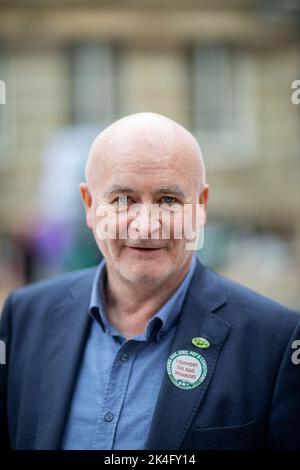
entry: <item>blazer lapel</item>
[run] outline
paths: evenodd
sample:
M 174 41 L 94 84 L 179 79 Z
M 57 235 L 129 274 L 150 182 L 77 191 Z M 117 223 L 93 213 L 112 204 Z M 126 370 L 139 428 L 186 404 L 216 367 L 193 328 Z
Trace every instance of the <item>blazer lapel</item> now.
M 88 310 L 91 288 L 95 270 L 91 270 L 82 278 L 74 283 L 69 292 L 66 293 L 66 300 L 52 309 L 48 313 L 48 323 L 47 336 L 45 343 L 43 365 L 40 389 L 39 416 L 35 447 L 37 449 L 55 449 L 59 448 L 75 381 L 91 322 Z
M 166 373 L 163 379 L 151 426 L 146 445 L 146 449 L 178 449 L 182 442 L 208 389 L 213 376 L 220 353 L 230 330 L 230 325 L 212 312 L 216 310 L 226 303 L 226 296 L 217 279 L 216 275 L 205 268 L 198 262 L 183 308 L 175 337 L 169 354 L 179 350 L 185 350 L 194 351 L 201 354 L 207 363 L 207 374 L 203 382 L 194 389 L 183 390 L 173 384 Z M 195 337 L 203 337 L 209 340 L 210 346 L 206 349 L 200 349 L 193 345 L 191 340 Z

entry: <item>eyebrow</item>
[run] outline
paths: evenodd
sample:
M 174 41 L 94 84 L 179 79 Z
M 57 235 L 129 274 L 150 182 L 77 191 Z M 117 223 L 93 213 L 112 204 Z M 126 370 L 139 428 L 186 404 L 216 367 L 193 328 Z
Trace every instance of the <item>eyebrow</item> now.
M 127 193 L 131 194 L 139 192 L 135 189 L 130 187 L 124 186 L 117 184 L 113 184 L 109 189 L 105 191 L 105 195 L 106 197 L 110 197 L 116 194 L 123 194 Z M 175 194 L 180 197 L 184 198 L 188 195 L 177 185 L 174 185 L 174 186 L 159 188 L 154 191 L 154 194 Z
M 184 198 L 188 195 L 178 186 L 177 185 L 169 187 L 161 188 L 160 188 L 155 191 L 155 193 L 162 194 L 175 194 L 180 197 Z
M 129 187 L 124 186 L 117 184 L 113 184 L 109 189 L 105 191 L 104 195 L 107 197 L 110 197 L 115 194 L 129 193 L 133 193 L 136 192 L 135 190 Z

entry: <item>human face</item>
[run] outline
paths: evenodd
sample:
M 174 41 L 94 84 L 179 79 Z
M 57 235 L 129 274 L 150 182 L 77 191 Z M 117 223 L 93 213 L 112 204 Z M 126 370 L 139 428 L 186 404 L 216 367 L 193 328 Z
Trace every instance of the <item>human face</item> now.
M 87 224 L 93 231 L 97 243 L 106 260 L 109 274 L 135 284 L 150 283 L 154 285 L 160 285 L 178 273 L 179 278 L 189 266 L 193 252 L 186 249 L 186 239 L 184 233 L 178 238 L 180 217 L 186 204 L 191 205 L 194 213 L 198 204 L 204 204 L 205 208 L 208 194 L 208 186 L 199 184 L 198 158 L 194 145 L 184 132 L 161 122 L 157 123 L 151 118 L 151 123 L 147 121 L 144 127 L 130 120 L 129 126 L 125 125 L 111 136 L 103 138 L 94 149 L 92 154 L 93 165 L 89 169 L 90 180 L 88 185 L 84 183 L 79 186 L 87 214 Z M 99 229 L 105 217 L 105 222 L 115 221 L 116 233 L 104 239 L 99 236 Z M 159 214 L 151 218 L 151 210 L 153 204 L 161 208 Z M 137 204 L 142 209 L 134 215 L 129 210 Z M 165 221 L 167 212 L 170 216 L 167 230 Z M 169 228 L 170 234 L 166 238 L 165 233 Z M 127 235 L 123 238 L 124 228 Z

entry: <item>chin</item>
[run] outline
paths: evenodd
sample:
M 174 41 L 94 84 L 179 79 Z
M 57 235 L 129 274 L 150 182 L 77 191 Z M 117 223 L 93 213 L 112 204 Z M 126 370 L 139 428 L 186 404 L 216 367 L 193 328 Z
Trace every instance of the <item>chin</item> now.
M 153 266 L 153 269 L 143 263 L 142 265 L 136 266 L 123 266 L 120 270 L 122 276 L 131 282 L 138 284 L 146 284 L 159 285 L 169 277 L 174 271 L 171 267 L 167 267 L 158 269 L 158 266 Z

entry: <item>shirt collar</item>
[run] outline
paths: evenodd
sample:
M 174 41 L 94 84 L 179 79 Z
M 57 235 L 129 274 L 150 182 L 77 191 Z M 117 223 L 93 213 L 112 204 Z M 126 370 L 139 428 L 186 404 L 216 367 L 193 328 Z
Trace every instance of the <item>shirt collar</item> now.
M 138 341 L 148 341 L 153 334 L 158 342 L 163 335 L 167 334 L 175 324 L 181 311 L 186 293 L 194 273 L 196 265 L 196 255 L 194 255 L 188 271 L 181 283 L 165 303 L 149 321 L 144 332 L 133 338 Z M 108 320 L 106 312 L 105 292 L 106 272 L 106 264 L 103 258 L 98 267 L 94 279 L 92 287 L 89 309 L 91 315 L 101 326 L 105 332 L 119 338 L 123 338 L 121 334 Z

